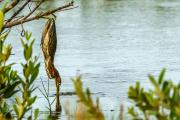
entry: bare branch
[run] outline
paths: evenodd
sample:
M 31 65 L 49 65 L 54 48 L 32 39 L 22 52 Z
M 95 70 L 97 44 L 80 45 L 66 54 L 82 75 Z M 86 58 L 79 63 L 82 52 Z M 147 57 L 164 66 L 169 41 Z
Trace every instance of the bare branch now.
M 16 17 L 25 7 L 31 0 L 27 0 L 21 7 L 22 8 L 18 8 L 20 9 L 18 10 L 12 15 L 10 19 L 7 20 L 6 24 L 11 21 L 12 21 L 12 19 Z
M 46 11 L 48 12 L 40 13 L 37 15 L 29 18 L 16 21 L 14 21 L 4 25 L 3 28 L 3 29 L 8 28 L 10 28 L 17 25 L 25 23 L 31 21 L 36 20 L 41 18 L 52 14 L 56 12 L 61 11 L 72 6 L 73 6 L 74 2 L 73 1 L 69 3 L 68 4 L 57 8 L 52 10 Z
M 67 8 L 60 10 L 57 12 L 64 11 L 65 11 L 77 8 L 80 6 L 74 6 L 76 7 Z
M 41 0 L 39 3 L 28 15 L 23 18 L 24 20 L 31 16 L 37 9 L 38 7 L 39 9 L 39 7 L 43 2 L 45 0 Z

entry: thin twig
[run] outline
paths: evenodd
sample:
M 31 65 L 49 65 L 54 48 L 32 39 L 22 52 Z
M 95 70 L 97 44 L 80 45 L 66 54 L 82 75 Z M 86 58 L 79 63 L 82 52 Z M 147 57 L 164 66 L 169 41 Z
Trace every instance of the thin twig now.
M 10 20 L 11 22 L 13 18 L 14 19 L 25 7 L 31 0 L 27 0 L 18 10 L 19 11 L 17 11 L 12 15 L 10 19 L 7 20 L 6 24 L 10 22 Z
M 56 98 L 56 96 L 51 103 L 51 105 L 55 102 Z
M 65 11 L 77 8 L 80 6 L 74 6 L 76 7 L 67 8 L 60 10 L 57 12 L 64 11 Z
M 41 82 L 43 86 L 44 92 L 40 88 L 38 88 L 45 98 L 48 101 L 49 109 L 51 115 L 52 110 L 52 108 L 51 108 L 51 103 L 49 99 L 49 93 L 47 92 L 44 84 L 41 78 Z M 44 93 L 45 92 L 45 93 Z
M 47 97 L 48 97 L 48 95 L 44 84 L 42 80 L 41 78 L 41 80 L 43 87 L 43 88 L 45 92 Z
M 41 0 L 39 3 L 28 15 L 23 18 L 24 21 L 26 19 L 33 14 L 37 9 L 38 7 L 39 9 L 39 7 L 43 2 L 45 0 Z
M 17 16 L 12 19 L 18 20 L 22 19 L 24 16 L 24 15 L 20 16 Z M 5 22 L 9 21 L 9 19 L 3 21 L 5 21 Z
M 21 0 L 13 0 L 11 4 L 10 4 L 5 8 L 3 12 L 6 13 L 15 7 L 20 1 Z

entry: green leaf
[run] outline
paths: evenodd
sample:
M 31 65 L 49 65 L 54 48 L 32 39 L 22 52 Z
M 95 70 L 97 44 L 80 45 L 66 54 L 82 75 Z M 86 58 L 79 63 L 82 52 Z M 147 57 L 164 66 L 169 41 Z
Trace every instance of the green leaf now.
M 32 72 L 30 83 L 31 84 L 32 84 L 38 75 L 39 71 L 40 63 L 38 63 L 35 67 L 33 71 Z
M 9 98 L 18 92 L 20 91 L 18 90 L 14 90 L 16 91 L 13 91 L 5 95 L 5 98 Z
M 35 101 L 37 97 L 37 96 L 34 97 L 29 99 L 28 101 L 28 105 L 31 106 Z
M 0 41 L 4 42 L 8 35 L 9 35 L 10 30 L 11 29 L 7 30 L 7 32 L 2 33 L 0 37 Z
M 144 94 L 146 98 L 146 99 L 148 102 L 148 103 L 152 105 L 153 102 L 152 95 L 148 93 Z
M 16 115 L 19 115 L 17 105 L 14 104 L 13 106 L 14 112 L 15 110 Z
M 26 64 L 23 70 L 25 78 L 28 80 L 29 75 L 30 77 L 31 70 L 29 66 L 27 65 Z
M 11 97 L 14 93 L 18 92 L 18 90 L 15 90 L 14 92 L 15 87 L 17 87 L 20 82 L 21 81 L 16 81 L 11 85 L 7 86 L 5 90 L 2 92 L 1 90 L 0 93 L 3 93 L 4 91 L 4 97 L 7 98 Z
M 34 114 L 34 119 L 37 120 L 39 113 L 39 109 L 35 109 Z
M 26 119 L 28 120 L 32 120 L 32 116 L 30 116 Z
M 12 48 L 10 44 L 6 46 L 4 46 L 3 51 L 5 52 L 3 52 L 5 56 L 5 61 L 7 61 L 11 53 Z
M 28 46 L 26 50 L 25 48 L 25 58 L 27 62 L 31 57 L 32 53 L 32 47 L 30 46 L 29 48 Z
M 32 35 L 32 31 L 31 33 L 28 33 L 26 30 L 25 36 L 27 41 L 29 41 Z
M 159 87 L 159 86 L 156 81 L 154 77 L 151 75 L 147 76 L 149 77 L 149 79 L 153 85 L 157 88 Z
M 23 117 L 23 115 L 26 111 L 25 112 L 25 107 L 21 104 L 20 106 L 19 104 L 18 110 L 18 114 L 19 112 L 18 117 L 19 119 L 22 115 Z
M 0 55 L 0 61 L 2 62 L 6 62 L 6 55 L 2 53 Z
M 132 107 L 128 109 L 128 113 L 131 115 L 135 118 L 137 118 L 138 115 L 137 114 L 134 109 L 134 107 Z
M 15 99 L 18 105 L 21 105 L 22 103 L 22 101 L 18 98 L 20 97 L 16 97 Z
M 3 41 L 2 42 L 0 38 L 0 54 L 2 54 L 3 46 L 4 42 Z
M 165 73 L 166 69 L 163 69 L 160 74 L 159 76 L 158 83 L 161 84 L 163 80 Z
M 25 48 L 25 44 L 23 39 L 21 37 L 21 43 L 24 48 Z
M 3 26 L 4 19 L 4 15 L 2 11 L 0 9 L 0 34 Z

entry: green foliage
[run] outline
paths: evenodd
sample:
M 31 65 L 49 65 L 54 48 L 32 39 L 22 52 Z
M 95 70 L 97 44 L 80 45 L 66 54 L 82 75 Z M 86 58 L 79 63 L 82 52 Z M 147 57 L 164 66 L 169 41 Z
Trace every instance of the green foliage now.
M 10 105 L 7 104 L 6 100 L 7 100 L 13 96 L 14 94 L 18 92 L 17 87 L 19 87 L 20 91 L 22 94 L 22 100 L 18 97 L 15 98 L 16 102 L 17 103 L 13 105 L 14 111 L 16 114 L 19 120 L 21 120 L 27 111 L 31 110 L 32 109 L 32 105 L 35 101 L 37 97 L 36 96 L 32 97 L 31 96 L 32 92 L 36 89 L 33 85 L 34 80 L 36 79 L 39 72 L 39 68 L 40 64 L 37 60 L 38 60 L 37 57 L 32 58 L 32 49 L 34 41 L 34 38 L 33 40 L 29 39 L 31 38 L 31 32 L 29 35 L 26 31 L 26 40 L 22 39 L 24 50 L 24 55 L 26 62 L 27 63 L 22 64 L 23 68 L 24 77 L 21 78 L 17 73 L 17 71 L 13 70 L 11 68 L 14 63 L 6 64 L 11 54 L 11 52 L 12 48 L 10 44 L 8 45 L 5 44 L 5 41 L 8 35 L 9 31 L 2 34 L 0 36 L 0 119 L 7 119 L 11 118 L 11 114 L 12 110 L 10 109 Z M 37 108 L 34 112 L 34 119 L 36 120 L 38 116 L 39 111 Z M 27 119 L 33 119 L 32 115 Z
M 151 75 L 149 75 L 149 79 L 154 87 L 154 89 L 153 90 L 145 91 L 143 87 L 142 89 L 139 82 L 137 82 L 135 87 L 131 86 L 130 87 L 128 93 L 128 97 L 135 102 L 136 107 L 135 108 L 133 107 L 129 108 L 129 113 L 133 118 L 135 120 L 148 120 L 153 118 L 159 120 L 176 120 L 180 119 L 180 83 L 177 85 L 176 85 L 170 80 L 165 80 L 164 77 L 165 73 L 165 69 L 163 69 L 159 76 L 157 80 Z M 137 108 L 139 111 L 140 112 L 135 112 L 136 110 Z
M 80 102 L 85 106 L 85 109 L 82 114 L 83 114 L 83 119 L 81 115 L 81 118 L 81 119 L 86 120 L 103 120 L 105 119 L 103 114 L 101 110 L 100 109 L 99 105 L 99 101 L 97 98 L 96 103 L 95 105 L 90 94 L 90 90 L 88 89 L 86 89 L 86 92 L 83 92 L 82 84 L 81 79 L 81 77 L 79 76 L 75 78 L 74 77 L 73 81 L 75 88 L 76 93 L 79 98 Z M 76 116 L 76 118 L 77 120 L 80 119 L 78 116 Z
M 25 113 L 26 113 L 30 110 L 32 110 L 32 105 L 35 101 L 37 97 L 38 96 L 31 96 L 32 92 L 36 89 L 33 85 L 34 80 L 36 79 L 39 72 L 39 68 L 40 64 L 37 60 L 38 60 L 37 57 L 34 57 L 33 59 L 32 53 L 33 49 L 32 45 L 33 46 L 35 39 L 31 40 L 31 37 L 32 33 L 29 34 L 27 31 L 25 37 L 26 38 L 25 40 L 21 39 L 22 45 L 24 48 L 24 57 L 26 61 L 25 63 L 21 63 L 21 64 L 23 68 L 23 73 L 24 77 L 20 79 L 21 83 L 21 86 L 19 87 L 22 94 L 22 100 L 18 97 L 15 98 L 16 102 L 17 103 L 13 105 L 14 110 L 18 118 L 18 120 L 20 120 L 24 117 Z M 34 119 L 37 119 L 39 111 L 38 109 L 35 109 L 34 114 Z M 31 115 L 27 118 L 31 120 L 32 119 L 32 115 Z
M 5 41 L 8 34 L 8 32 L 5 33 L 0 35 L 0 114 L 4 114 L 2 115 L 6 118 L 11 118 L 10 111 L 8 104 L 6 103 L 6 99 L 10 98 L 19 90 L 15 89 L 20 83 L 20 78 L 17 74 L 17 71 L 13 70 L 12 71 L 12 67 L 13 63 L 9 64 L 6 64 L 7 61 L 10 56 L 11 52 L 11 45 L 5 45 Z
M 3 12 L 0 10 L 0 33 L 1 31 L 3 26 L 4 16 Z

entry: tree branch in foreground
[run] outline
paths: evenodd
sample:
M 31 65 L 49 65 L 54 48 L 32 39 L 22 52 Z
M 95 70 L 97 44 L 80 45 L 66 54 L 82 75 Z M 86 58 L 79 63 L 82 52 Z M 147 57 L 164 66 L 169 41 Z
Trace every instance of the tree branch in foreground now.
M 21 0 L 13 0 L 11 4 L 10 4 L 5 8 L 3 12 L 6 13 L 15 7 L 20 1 Z
M 11 18 L 7 20 L 6 25 L 9 21 L 10 22 L 20 13 L 31 0 L 27 0 L 21 7 L 22 8 L 18 8 L 20 9 L 14 13 L 11 17 Z
M 39 19 L 52 14 L 56 12 L 63 11 L 67 9 L 68 8 L 72 7 L 74 4 L 74 3 L 72 0 L 71 2 L 63 6 L 59 7 L 55 9 L 50 10 L 45 12 L 39 13 L 35 16 L 30 17 L 37 8 L 38 7 L 42 4 L 41 3 L 36 6 L 28 15 L 23 18 L 19 20 L 14 21 L 6 23 L 7 24 L 3 25 L 3 29 L 1 30 L 4 30 L 6 28 L 10 28 L 14 26 L 18 25 L 31 21 Z

